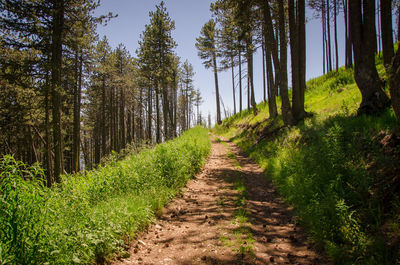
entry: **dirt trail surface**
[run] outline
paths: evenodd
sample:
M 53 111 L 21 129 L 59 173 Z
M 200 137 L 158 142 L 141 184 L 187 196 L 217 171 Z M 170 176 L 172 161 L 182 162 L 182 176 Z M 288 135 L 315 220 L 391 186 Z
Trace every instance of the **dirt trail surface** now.
M 113 264 L 119 265 L 134 264 L 152 264 L 156 265 L 167 264 L 327 264 L 325 258 L 321 257 L 306 240 L 306 236 L 295 223 L 291 214 L 291 210 L 280 199 L 271 183 L 266 180 L 261 168 L 242 153 L 238 147 L 231 143 L 213 138 L 211 153 L 209 158 L 201 173 L 188 183 L 184 189 L 182 195 L 174 200 L 164 209 L 164 213 L 157 222 L 146 231 L 138 235 L 137 241 L 133 242 L 129 258 L 118 260 Z

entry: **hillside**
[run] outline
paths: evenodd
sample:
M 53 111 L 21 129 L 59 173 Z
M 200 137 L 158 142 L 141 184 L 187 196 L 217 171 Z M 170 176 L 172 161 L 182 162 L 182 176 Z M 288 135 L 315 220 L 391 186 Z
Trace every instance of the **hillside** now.
M 353 78 L 353 71 L 342 68 L 338 73 L 334 72 L 308 81 L 305 99 L 306 111 L 314 114 L 293 128 L 284 127 L 280 116 L 275 120 L 268 119 L 268 104 L 264 103 L 258 105 L 259 112 L 255 117 L 251 111 L 245 111 L 224 120 L 221 126 L 216 126 L 214 132 L 229 139 L 238 145 L 265 170 L 267 177 L 272 180 L 287 203 L 294 206 L 299 222 L 308 230 L 312 240 L 319 246 L 323 248 L 333 261 L 338 264 L 398 264 L 400 260 L 400 162 L 400 129 L 392 109 L 387 110 L 379 116 L 357 116 L 356 111 L 361 100 L 361 96 Z M 383 65 L 379 60 L 377 66 L 381 77 L 385 77 Z

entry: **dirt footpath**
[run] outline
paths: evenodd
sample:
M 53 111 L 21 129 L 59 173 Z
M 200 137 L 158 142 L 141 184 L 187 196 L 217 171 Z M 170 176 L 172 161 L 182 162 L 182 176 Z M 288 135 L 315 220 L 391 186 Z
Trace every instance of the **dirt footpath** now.
M 129 258 L 118 260 L 113 264 L 152 264 L 156 265 L 167 264 L 327 264 L 325 258 L 321 257 L 306 240 L 305 235 L 292 219 L 291 210 L 280 199 L 270 182 L 266 180 L 260 167 L 243 154 L 238 147 L 229 142 L 221 141 L 217 138 L 212 140 L 212 147 L 210 156 L 201 173 L 188 183 L 184 189 L 182 195 L 171 202 L 160 219 L 145 232 L 139 235 L 137 240 L 132 245 Z

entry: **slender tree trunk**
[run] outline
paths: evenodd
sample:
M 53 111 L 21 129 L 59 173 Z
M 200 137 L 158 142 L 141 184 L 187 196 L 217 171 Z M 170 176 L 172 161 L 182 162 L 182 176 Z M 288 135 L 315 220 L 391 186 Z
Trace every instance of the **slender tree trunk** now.
M 255 100 L 254 84 L 253 75 L 253 52 L 251 48 L 250 49 L 251 41 L 252 40 L 248 40 L 247 47 L 247 53 L 248 69 L 248 73 L 250 96 L 250 103 L 254 113 L 257 113 L 257 108 Z
M 306 113 L 304 108 L 305 106 L 305 101 L 306 79 L 306 29 L 305 6 L 305 0 L 298 0 L 297 12 L 298 12 L 297 18 L 298 22 L 297 21 L 298 29 L 298 42 L 299 60 L 298 58 L 299 65 L 298 69 L 299 73 L 299 104 L 296 108 L 296 119 L 302 119 Z
M 263 100 L 265 104 L 267 100 L 266 81 L 266 72 L 265 57 L 266 59 L 265 52 L 265 45 L 264 36 L 262 39 L 262 62 L 263 76 L 262 74 L 263 82 Z M 265 31 L 264 29 L 263 27 L 263 31 Z
M 63 172 L 63 145 L 62 140 L 61 117 L 61 107 L 62 103 L 61 98 L 61 83 L 62 53 L 64 18 L 64 0 L 53 0 L 53 20 L 52 29 L 51 58 L 51 64 L 52 72 L 51 70 L 52 102 L 53 128 L 54 156 L 54 177 L 56 182 L 61 182 L 60 174 Z
M 127 144 L 131 144 L 132 142 L 132 113 L 131 108 L 130 110 L 128 106 L 127 109 L 128 107 L 127 114 L 126 124 L 127 126 L 126 125 L 127 133 Z
M 74 119 L 73 133 L 72 164 L 72 172 L 80 172 L 80 121 L 81 99 L 82 76 L 83 62 L 82 51 L 79 57 L 77 52 L 76 56 L 76 60 L 79 65 L 79 69 L 76 69 L 77 74 L 74 97 Z
M 329 56 L 328 63 L 328 72 L 332 71 L 332 57 L 331 40 L 330 22 L 330 0 L 328 0 L 326 1 L 327 5 L 326 7 L 327 21 L 327 30 L 328 44 L 327 49 L 328 47 L 328 58 Z
M 46 149 L 45 159 L 47 182 L 47 187 L 51 187 L 54 182 L 53 173 L 52 160 L 51 155 L 50 134 L 50 123 L 49 119 L 50 117 L 49 94 L 50 90 L 49 81 L 49 75 L 50 74 L 46 73 L 46 80 L 45 101 L 45 151 Z
M 161 143 L 161 138 L 160 121 L 160 117 L 159 100 L 159 92 L 158 83 L 157 81 L 155 86 L 156 90 L 156 96 L 155 100 L 156 108 L 156 144 Z
M 278 4 L 279 10 L 278 14 L 279 20 L 279 30 L 280 38 L 279 36 L 280 44 L 280 69 L 279 73 L 280 79 L 280 91 L 282 103 L 282 114 L 283 120 L 286 125 L 290 125 L 294 124 L 292 115 L 288 93 L 287 67 L 287 45 L 285 25 L 286 25 L 285 20 L 284 4 L 283 1 L 279 1 L 279 6 Z
M 217 66 L 216 55 L 214 55 L 213 58 L 213 64 L 214 76 L 215 82 L 216 96 L 216 100 L 217 118 L 217 123 L 220 124 L 222 123 L 221 117 L 220 104 L 220 99 L 218 83 L 218 77 Z
M 272 64 L 271 55 L 271 51 L 268 50 L 268 47 L 266 50 L 266 62 L 268 78 L 268 102 L 270 118 L 276 118 L 278 114 L 277 110 L 276 97 L 276 85 L 274 80 Z
M 393 61 L 392 65 L 390 69 L 391 73 L 390 74 L 390 78 L 389 82 L 390 86 L 390 92 L 393 109 L 397 118 L 397 119 L 400 123 L 400 49 L 398 49 L 394 58 Z
M 114 129 L 115 124 L 114 121 L 114 96 L 113 89 L 114 88 L 110 87 L 109 92 L 110 95 L 109 114 L 110 121 L 109 122 L 110 126 L 109 127 L 110 148 L 110 154 L 111 152 L 111 151 L 115 150 L 115 146 Z
M 334 2 L 334 26 L 335 50 L 336 68 L 336 72 L 338 72 L 339 68 L 339 61 L 338 48 L 338 44 L 337 21 L 337 1 L 339 0 L 333 0 Z
M 363 113 L 370 114 L 376 113 L 384 109 L 390 105 L 390 101 L 382 88 L 382 84 L 378 75 L 375 64 L 375 45 L 373 40 L 376 40 L 375 25 L 375 3 L 372 1 L 350 0 L 350 20 L 352 35 L 352 39 L 355 63 L 354 76 L 362 95 L 362 101 L 358 110 L 359 114 Z
M 350 29 L 351 25 L 350 24 L 350 6 L 349 8 L 350 3 L 348 3 L 352 0 L 348 0 L 347 3 L 347 8 L 348 32 L 348 41 L 349 39 L 347 50 L 348 48 L 348 55 L 349 68 L 353 67 L 353 48 L 352 37 L 352 33 Z
M 234 69 L 234 65 L 233 56 L 231 56 L 231 67 L 232 81 L 233 97 L 234 113 L 235 115 L 236 113 L 236 101 L 235 90 L 235 86 Z
M 382 2 L 378 0 L 377 7 L 378 13 L 377 11 L 377 16 L 378 32 L 376 41 L 378 45 L 377 52 L 379 57 L 382 55 L 378 54 L 381 52 L 381 42 L 382 36 L 381 27 L 382 29 L 381 22 L 381 14 L 382 12 L 380 6 L 380 2 Z
M 121 84 L 120 91 L 120 101 L 119 120 L 120 138 L 120 149 L 124 149 L 126 146 L 126 139 L 125 112 L 125 93 L 124 88 Z
M 242 67 L 241 56 L 241 51 L 239 48 L 239 108 L 241 113 L 243 109 L 242 106 L 242 70 L 241 65 Z
M 323 3 L 322 8 L 322 12 L 321 10 L 322 16 L 322 34 L 323 52 L 323 74 L 325 75 L 327 71 L 328 66 L 327 65 L 327 54 L 326 49 L 326 28 L 325 11 L 325 3 Z
M 102 92 L 101 109 L 102 113 L 101 117 L 102 117 L 101 123 L 102 137 L 102 154 L 103 158 L 107 153 L 106 148 L 107 135 L 106 116 L 106 90 L 105 77 L 103 74 L 102 79 Z
M 148 96 L 148 113 L 147 111 L 148 119 L 148 133 L 147 131 L 148 136 L 147 138 L 149 143 L 151 144 L 153 142 L 152 137 L 152 111 L 153 107 L 152 106 L 152 101 L 153 99 L 151 86 L 149 83 Z
M 393 37 L 392 28 L 392 6 L 391 8 L 392 1 L 390 0 L 381 0 L 381 26 L 382 37 L 383 55 L 383 59 L 385 67 L 388 71 L 388 67 L 391 65 L 394 55 Z

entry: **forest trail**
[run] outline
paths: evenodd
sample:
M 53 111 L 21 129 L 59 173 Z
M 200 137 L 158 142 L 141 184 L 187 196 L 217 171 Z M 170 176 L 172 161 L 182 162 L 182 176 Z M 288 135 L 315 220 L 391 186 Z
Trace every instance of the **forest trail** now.
M 325 258 L 318 254 L 306 240 L 304 232 L 296 225 L 291 213 L 291 209 L 283 203 L 272 185 L 264 176 L 262 169 L 244 154 L 232 143 L 213 137 L 211 153 L 202 171 L 194 179 L 190 180 L 183 190 L 182 195 L 172 201 L 164 210 L 159 220 L 144 232 L 138 235 L 137 239 L 132 245 L 129 258 L 117 260 L 114 265 L 141 264 L 152 264 L 156 265 L 167 264 L 246 264 L 327 264 Z

